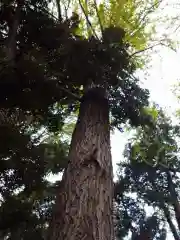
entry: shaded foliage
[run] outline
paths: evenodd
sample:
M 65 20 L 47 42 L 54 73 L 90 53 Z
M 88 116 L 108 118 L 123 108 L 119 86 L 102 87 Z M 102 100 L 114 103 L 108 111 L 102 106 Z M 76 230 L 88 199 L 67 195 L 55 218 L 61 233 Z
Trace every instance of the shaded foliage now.
M 173 125 L 169 119 L 165 117 L 162 111 L 159 111 L 158 116 L 153 126 L 140 128 L 125 149 L 125 161 L 119 164 L 119 180 L 116 186 L 116 190 L 115 195 L 119 210 L 123 201 L 124 197 L 127 202 L 127 207 L 123 208 L 126 210 L 127 217 L 124 217 L 120 222 L 129 219 L 128 227 L 125 231 L 126 235 L 129 230 L 132 234 L 132 238 L 134 233 L 132 225 L 141 226 L 141 222 L 143 218 L 146 219 L 149 211 L 151 216 L 156 215 L 157 219 L 157 223 L 151 226 L 151 231 L 150 238 L 143 237 L 146 239 L 166 239 L 166 235 L 168 226 L 175 239 L 179 239 L 179 230 L 176 225 L 173 224 L 175 219 L 178 226 L 179 218 L 179 194 L 178 196 L 179 188 L 179 154 L 178 156 L 179 149 L 178 145 L 179 131 L 179 126 Z M 142 215 L 139 205 L 143 208 L 144 215 Z M 133 209 L 138 210 L 139 215 L 136 214 Z M 121 232 L 122 228 L 116 230 Z M 133 202 L 133 208 L 130 207 Z M 140 240 L 144 238 L 136 238 Z

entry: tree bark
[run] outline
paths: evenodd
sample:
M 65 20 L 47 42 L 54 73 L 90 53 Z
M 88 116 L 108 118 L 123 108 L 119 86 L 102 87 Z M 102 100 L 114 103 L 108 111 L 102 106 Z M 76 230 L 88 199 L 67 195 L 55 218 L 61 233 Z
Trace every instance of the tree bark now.
M 168 189 L 170 193 L 172 200 L 172 204 L 174 209 L 176 220 L 178 224 L 179 232 L 180 230 L 180 206 L 177 194 L 175 188 L 174 183 L 173 183 L 171 174 L 168 170 L 167 174 L 168 188 Z
M 50 224 L 48 240 L 110 240 L 114 239 L 113 214 L 113 181 L 112 164 L 110 146 L 109 111 L 108 106 L 108 101 L 105 96 L 105 91 L 101 88 L 93 88 L 85 93 L 81 103 L 79 115 L 73 135 L 69 155 L 69 164 L 63 176 L 63 182 L 62 187 L 57 197 L 55 209 L 51 225 Z

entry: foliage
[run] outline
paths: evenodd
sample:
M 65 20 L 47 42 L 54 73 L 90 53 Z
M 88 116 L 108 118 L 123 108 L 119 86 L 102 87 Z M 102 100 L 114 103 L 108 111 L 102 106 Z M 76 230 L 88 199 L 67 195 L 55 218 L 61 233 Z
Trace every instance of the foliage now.
M 2 143 L 0 149 L 1 158 L 0 173 L 1 186 L 0 187 L 1 205 L 0 210 L 1 214 L 0 223 L 0 232 L 3 237 L 9 235 L 9 239 L 19 239 L 20 235 L 24 239 L 29 239 L 36 236 L 37 240 L 42 235 L 43 225 L 47 222 L 48 217 L 51 213 L 51 209 L 52 201 L 55 197 L 54 186 L 45 180 L 48 173 L 55 173 L 61 171 L 67 163 L 66 158 L 66 150 L 67 146 L 59 141 L 58 144 L 40 143 L 38 145 L 36 139 L 32 139 L 30 134 L 27 133 L 17 126 L 15 121 L 15 125 L 1 125 L 0 128 Z M 55 151 L 54 156 L 49 156 L 53 149 Z
M 140 50 L 144 49 L 151 34 L 152 29 L 149 29 L 148 33 L 146 29 L 150 21 L 150 16 L 159 6 L 161 1 L 156 1 L 152 0 L 146 1 L 130 1 L 132 0 L 126 1 L 116 1 L 112 0 L 110 1 L 100 1 L 99 3 L 95 1 L 73 1 L 71 6 L 74 6 L 74 13 L 80 14 L 84 27 L 85 30 L 85 25 L 87 24 L 88 31 L 95 32 L 93 31 L 100 32 L 103 34 L 102 29 L 106 29 L 110 26 L 116 27 L 124 29 L 126 34 L 125 41 L 130 43 L 135 49 Z M 92 26 L 88 25 L 92 24 Z

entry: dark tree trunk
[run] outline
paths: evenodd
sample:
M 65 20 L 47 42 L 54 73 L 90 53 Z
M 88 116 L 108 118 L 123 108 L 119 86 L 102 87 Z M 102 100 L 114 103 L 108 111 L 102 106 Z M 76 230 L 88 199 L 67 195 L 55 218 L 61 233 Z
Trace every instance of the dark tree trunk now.
M 175 226 L 174 227 L 173 221 L 172 221 L 170 212 L 168 208 L 168 206 L 167 208 L 165 204 L 163 200 L 163 198 L 160 203 L 160 206 L 162 210 L 164 213 L 164 215 L 169 225 L 171 231 L 175 240 L 180 240 L 180 236 L 179 236 Z M 154 187 L 154 190 L 155 188 L 158 193 L 158 190 L 156 186 L 153 182 L 151 182 L 153 187 Z
M 63 184 L 58 196 L 52 222 L 50 226 L 48 240 L 110 240 L 114 239 L 113 214 L 112 204 L 113 194 L 113 178 L 110 145 L 109 112 L 108 105 L 108 101 L 105 97 L 104 91 L 99 88 L 95 88 L 88 91 L 83 97 L 80 108 L 79 116 L 73 135 L 69 155 L 69 163 L 63 177 Z
M 172 204 L 174 209 L 176 220 L 178 224 L 179 232 L 180 230 L 180 206 L 177 194 L 175 188 L 174 183 L 173 183 L 171 174 L 168 170 L 167 174 L 168 188 L 168 189 L 170 193 L 172 201 Z
M 151 240 L 153 239 L 152 230 L 154 226 L 152 225 L 154 224 L 150 218 L 150 220 L 148 219 L 149 220 L 145 222 L 145 226 L 143 223 L 140 227 L 140 233 L 134 236 L 132 234 L 132 238 L 130 239 L 135 240 Z
M 61 21 L 62 19 L 61 11 L 60 0 L 56 0 L 56 3 L 58 15 L 58 20 Z
M 6 55 L 7 61 L 8 61 L 10 65 L 14 66 L 15 65 L 16 49 L 16 37 L 18 29 L 20 22 L 20 16 L 21 10 L 24 4 L 24 0 L 20 0 L 16 1 L 17 6 L 15 10 L 14 17 L 13 15 L 12 21 L 13 22 L 9 23 L 9 28 L 8 37 L 6 43 Z
M 152 238 L 151 238 L 149 233 L 145 231 L 143 232 L 141 232 L 140 235 L 133 239 L 134 240 L 152 240 Z
M 161 206 L 164 212 L 164 214 L 169 225 L 171 231 L 175 240 L 180 240 L 180 238 L 174 225 L 172 221 L 170 213 L 168 209 L 165 205 L 166 204 L 162 204 L 162 206 Z

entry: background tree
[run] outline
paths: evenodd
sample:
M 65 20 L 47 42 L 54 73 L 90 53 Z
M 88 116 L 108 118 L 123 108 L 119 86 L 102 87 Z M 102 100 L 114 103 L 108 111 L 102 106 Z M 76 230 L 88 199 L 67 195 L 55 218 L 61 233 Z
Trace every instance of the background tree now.
M 179 216 L 179 198 L 178 194 L 179 184 L 179 154 L 178 156 L 179 148 L 178 144 L 179 134 L 179 125 L 173 125 L 171 121 L 166 117 L 162 111 L 160 111 L 157 116 L 154 126 L 139 128 L 136 135 L 127 146 L 125 153 L 126 159 L 120 166 L 119 177 L 119 182 L 116 187 L 119 192 L 116 196 L 118 199 L 118 204 L 127 195 L 126 199 L 128 200 L 127 206 L 133 201 L 135 201 L 137 206 L 139 203 L 146 211 L 145 216 L 147 216 L 147 206 L 151 207 L 150 215 L 156 213 L 160 224 L 158 229 L 157 227 L 157 236 L 154 238 L 152 234 L 150 239 L 158 239 L 162 233 L 163 238 L 160 239 L 166 239 L 164 234 L 165 228 L 167 232 L 167 222 L 175 240 L 176 239 L 180 239 L 178 226 Z M 140 223 L 135 223 L 141 220 L 141 215 L 135 215 L 131 208 L 126 206 L 127 215 L 130 223 L 128 228 L 133 235 L 132 225 L 135 224 L 140 227 Z M 120 195 L 120 189 L 123 189 Z M 138 207 L 134 208 L 138 210 Z M 176 219 L 176 225 L 174 223 Z
M 64 120 L 69 113 L 68 106 L 64 109 L 64 103 L 66 96 L 63 97 L 62 91 L 57 90 L 57 82 L 47 81 L 47 66 L 52 67 L 47 56 L 53 53 L 49 39 L 43 37 L 46 30 L 55 34 L 52 38 L 54 47 L 60 32 L 58 23 L 47 13 L 48 2 L 44 1 L 22 2 L 8 1 L 1 1 L 0 34 L 1 38 L 0 55 L 1 95 L 0 99 L 1 111 L 0 127 L 2 145 L 1 146 L 1 202 L 1 218 L 0 223 L 1 237 L 11 239 L 33 239 L 31 238 L 43 239 L 43 235 L 51 212 L 51 206 L 55 197 L 55 187 L 46 180 L 47 175 L 52 172 L 60 172 L 64 167 L 67 148 L 67 144 L 59 141 L 53 144 L 46 140 L 46 138 L 55 136 L 62 128 Z M 56 104 L 57 99 L 62 99 L 62 103 Z M 55 151 L 54 156 L 51 153 Z

